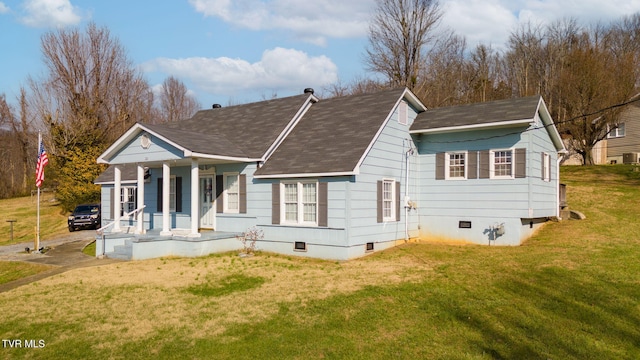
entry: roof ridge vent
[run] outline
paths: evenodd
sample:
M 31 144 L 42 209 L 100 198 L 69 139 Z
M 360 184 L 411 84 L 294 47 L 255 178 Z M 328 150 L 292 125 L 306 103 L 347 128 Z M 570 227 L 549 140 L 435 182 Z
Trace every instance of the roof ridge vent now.
M 218 109 L 223 107 L 219 104 L 213 104 L 212 107 L 212 109 Z

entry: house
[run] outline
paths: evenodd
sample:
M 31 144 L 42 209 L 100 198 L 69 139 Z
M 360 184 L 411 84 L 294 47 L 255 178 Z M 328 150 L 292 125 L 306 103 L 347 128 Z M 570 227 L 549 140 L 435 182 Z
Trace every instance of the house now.
M 160 125 L 135 124 L 97 159 L 111 167 L 95 181 L 102 186 L 103 225 L 108 226 L 104 237 L 97 237 L 97 253 L 136 259 L 170 255 L 193 256 L 238 249 L 241 245 L 235 236 L 254 226 L 265 234 L 256 246 L 261 250 L 320 258 L 346 260 L 390 247 L 407 240 L 420 238 L 497 245 L 518 245 L 546 220 L 559 215 L 559 191 L 558 154 L 566 151 L 540 96 L 447 108 L 428 110 L 408 88 L 320 100 L 309 88 L 301 95 L 229 107 L 214 106 L 180 122 Z
M 640 104 L 635 102 L 625 108 L 621 114 L 618 126 L 614 128 L 610 129 L 606 139 L 600 142 L 594 150 L 599 149 L 599 153 L 594 154 L 594 159 L 599 160 L 597 163 L 604 164 L 640 163 L 640 144 L 638 140 L 640 137 Z

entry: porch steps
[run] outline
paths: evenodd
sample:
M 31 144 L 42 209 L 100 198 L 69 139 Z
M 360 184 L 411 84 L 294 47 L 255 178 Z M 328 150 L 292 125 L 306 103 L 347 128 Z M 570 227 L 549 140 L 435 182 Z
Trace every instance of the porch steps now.
M 109 252 L 105 254 L 108 258 L 124 260 L 131 260 L 133 252 L 132 240 L 125 240 L 125 245 L 114 245 L 114 252 Z

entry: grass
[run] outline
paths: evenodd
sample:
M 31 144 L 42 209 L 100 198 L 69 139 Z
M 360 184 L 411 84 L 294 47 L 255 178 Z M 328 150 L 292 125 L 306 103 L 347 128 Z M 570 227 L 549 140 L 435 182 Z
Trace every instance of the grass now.
M 51 267 L 47 265 L 36 264 L 23 262 L 6 261 L 2 261 L 0 264 L 0 284 L 7 283 L 21 278 L 30 276 L 50 269 Z
M 93 241 L 82 249 L 82 252 L 87 255 L 92 257 L 96 256 L 96 243 L 97 242 Z
M 34 196 L 0 200 L 0 246 L 25 242 L 33 242 L 35 239 L 37 220 L 37 196 Z M 63 214 L 59 205 L 55 200 L 51 193 L 44 193 L 41 195 L 40 210 L 40 236 L 41 240 L 47 239 L 59 236 L 68 232 L 67 225 L 67 214 Z M 11 224 L 5 220 L 17 220 L 13 225 L 13 240 L 11 240 Z
M 438 244 L 409 244 L 353 261 L 332 262 L 264 254 L 242 259 L 233 254 L 218 254 L 194 259 L 168 258 L 115 264 L 76 270 L 0 294 L 0 336 L 4 339 L 44 339 L 46 346 L 40 349 L 0 349 L 0 358 L 174 359 L 246 359 L 306 359 L 310 358 L 367 359 L 640 359 L 640 223 L 640 173 L 630 166 L 563 167 L 563 180 L 568 186 L 569 206 L 586 214 L 587 220 L 550 223 L 520 247 L 457 246 Z

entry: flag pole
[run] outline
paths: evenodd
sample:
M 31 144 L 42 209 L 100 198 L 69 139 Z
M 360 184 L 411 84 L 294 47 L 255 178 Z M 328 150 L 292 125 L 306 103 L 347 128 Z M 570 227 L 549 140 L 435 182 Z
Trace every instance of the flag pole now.
M 40 186 L 37 186 L 37 223 L 36 230 L 35 247 L 35 251 L 39 253 L 40 243 Z M 38 135 L 38 153 L 40 156 L 40 150 L 42 138 L 41 137 L 41 133 L 39 130 Z

